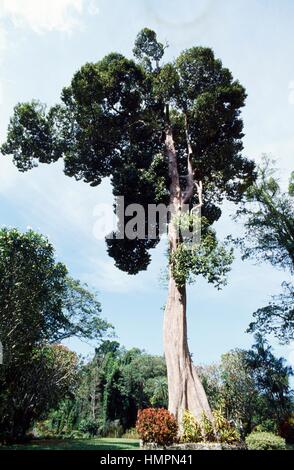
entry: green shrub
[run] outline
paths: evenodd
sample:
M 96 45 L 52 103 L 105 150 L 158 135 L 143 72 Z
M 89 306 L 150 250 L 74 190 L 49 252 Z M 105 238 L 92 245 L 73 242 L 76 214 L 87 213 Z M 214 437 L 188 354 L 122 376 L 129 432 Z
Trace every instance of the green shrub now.
M 234 426 L 228 422 L 228 421 L 224 416 L 221 410 L 215 410 L 213 413 L 213 423 L 203 412 L 199 421 L 195 417 L 192 413 L 187 410 L 183 413 L 182 428 L 182 442 L 214 442 L 218 441 L 222 443 L 230 444 L 239 443 L 241 440 L 240 435 Z
M 286 448 L 285 439 L 272 433 L 264 432 L 254 432 L 247 436 L 245 440 L 247 446 L 249 450 L 285 450 Z
M 278 434 L 278 427 L 276 421 L 269 419 L 265 420 L 263 420 L 263 422 L 254 427 L 254 432 L 266 432 L 276 434 Z
M 235 443 L 240 442 L 240 435 L 234 426 L 228 422 L 228 421 L 224 416 L 221 410 L 214 410 L 213 412 L 214 424 L 215 432 L 217 433 L 218 437 L 218 438 L 222 443 L 231 444 Z
M 140 410 L 138 413 L 136 428 L 140 437 L 144 443 L 155 443 L 162 446 L 166 446 L 170 445 L 177 440 L 178 426 L 174 417 L 168 410 L 161 408 L 156 409 L 154 408 L 147 408 L 149 409 Z
M 215 442 L 216 440 L 213 423 L 211 421 L 203 411 L 199 422 L 202 433 L 203 439 L 206 442 Z
M 126 439 L 139 439 L 139 435 L 137 429 L 135 428 L 131 428 L 127 430 L 126 431 L 122 437 Z
M 197 421 L 195 417 L 192 413 L 187 410 L 186 409 L 183 415 L 182 425 L 182 429 L 183 431 L 182 438 L 183 442 L 195 442 L 193 443 L 199 442 L 202 440 L 202 436 L 200 424 Z
M 93 419 L 84 419 L 82 420 L 81 420 L 78 427 L 78 431 L 82 433 L 88 434 L 91 436 L 93 436 L 97 435 L 98 430 L 98 426 L 97 422 Z
M 34 437 L 39 438 L 46 439 L 50 439 L 59 437 L 59 434 L 56 429 L 53 428 L 51 420 L 42 420 L 44 421 L 40 421 L 36 422 L 33 429 L 33 433 Z

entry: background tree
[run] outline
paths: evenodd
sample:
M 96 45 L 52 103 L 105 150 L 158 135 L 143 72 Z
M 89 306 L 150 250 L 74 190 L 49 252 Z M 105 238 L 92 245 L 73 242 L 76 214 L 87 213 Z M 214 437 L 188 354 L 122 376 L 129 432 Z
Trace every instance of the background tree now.
M 289 343 L 294 340 L 294 285 L 289 283 L 285 282 L 282 285 L 283 291 L 278 295 L 273 296 L 271 302 L 267 306 L 260 308 L 255 312 L 253 313 L 254 321 L 249 324 L 248 332 L 258 332 L 263 335 L 273 334 L 282 344 Z
M 138 410 L 143 408 L 167 406 L 167 386 L 166 367 L 164 358 L 147 354 L 136 348 L 129 350 L 120 347 L 117 342 L 105 342 L 97 351 L 95 357 L 88 363 L 80 364 L 75 384 L 71 389 L 71 394 L 51 410 L 45 421 L 34 426 L 40 435 L 67 436 L 77 435 L 82 438 L 86 434 L 119 437 L 125 431 L 134 427 Z M 274 356 L 268 344 L 261 337 L 256 337 L 256 342 L 250 350 L 237 349 L 224 354 L 218 364 L 196 367 L 213 410 L 221 410 L 227 419 L 234 422 L 244 436 L 258 428 L 265 431 L 277 432 L 284 427 L 293 411 L 293 392 L 290 387 L 292 372 L 291 368 L 287 367 L 283 359 Z
M 70 380 L 76 356 L 59 346 L 49 346 L 63 339 L 73 336 L 100 340 L 111 330 L 111 326 L 100 317 L 101 307 L 95 296 L 79 283 L 68 277 L 66 266 L 55 261 L 53 247 L 45 237 L 32 231 L 22 233 L 15 229 L 0 229 L 0 337 L 3 347 L 3 364 L 0 369 L 0 390 L 1 402 L 0 433 L 18 436 L 26 431 L 28 427 L 41 411 L 44 405 L 44 412 L 51 406 L 56 405 L 56 397 L 62 397 L 67 387 L 62 385 Z
M 251 432 L 254 425 L 254 419 L 256 412 L 258 393 L 249 367 L 246 358 L 248 353 L 244 350 L 237 349 L 222 355 L 220 364 L 199 367 L 199 373 L 213 409 L 221 409 L 228 420 L 232 420 L 243 435 Z
M 254 258 L 260 261 L 265 261 L 280 269 L 288 270 L 290 274 L 294 274 L 294 231 L 293 172 L 289 183 L 288 192 L 283 192 L 275 175 L 275 170 L 269 158 L 265 155 L 262 163 L 258 169 L 258 179 L 247 191 L 247 202 L 238 212 L 238 216 L 245 220 L 245 235 L 243 239 L 237 241 L 243 252 L 243 259 Z M 258 331 L 263 334 L 273 333 L 282 343 L 287 343 L 294 339 L 294 288 L 292 283 L 283 282 L 283 293 L 274 297 L 269 305 L 259 309 L 253 314 L 255 321 L 250 324 L 249 331 L 253 332 Z
M 116 342 L 105 342 L 97 349 L 95 357 L 88 363 L 81 366 L 78 375 L 77 385 L 70 400 L 68 398 L 62 402 L 50 414 L 46 422 L 47 430 L 59 435 L 64 434 L 68 435 L 73 431 L 80 431 L 92 434 L 105 436 L 112 432 L 121 434 L 125 430 L 135 426 L 138 410 L 144 408 L 152 406 L 162 407 L 167 405 L 167 392 L 166 369 L 165 361 L 162 357 L 149 355 L 136 348 L 127 351 Z
M 0 332 L 4 350 L 4 362 L 8 363 L 11 355 L 16 356 L 27 355 L 26 350 L 34 345 L 46 342 L 53 343 L 72 336 L 85 337 L 98 340 L 104 335 L 111 331 L 112 326 L 100 317 L 101 307 L 94 294 L 89 291 L 77 281 L 69 277 L 65 265 L 54 260 L 54 249 L 47 238 L 31 230 L 22 233 L 15 229 L 0 229 Z
M 173 62 L 162 65 L 164 46 L 158 41 L 154 32 L 146 28 L 137 35 L 134 52 L 137 63 L 115 52 L 96 63 L 87 63 L 74 76 L 70 85 L 62 91 L 62 103 L 49 109 L 37 102 L 18 104 L 11 119 L 6 142 L 1 149 L 4 154 L 13 154 L 13 161 L 22 172 L 35 166 L 37 162 L 48 163 L 64 158 L 66 175 L 83 180 L 93 186 L 98 185 L 104 177 L 111 177 L 114 196 L 124 195 L 126 205 L 133 203 L 141 204 L 145 210 L 151 202 L 170 204 L 171 214 L 169 225 L 169 290 L 164 323 L 164 347 L 168 374 L 169 408 L 180 421 L 184 409 L 188 409 L 198 417 L 203 411 L 211 416 L 210 408 L 203 388 L 191 360 L 187 341 L 186 318 L 186 281 L 200 274 L 219 287 L 224 283 L 232 258 L 232 253 L 219 244 L 211 226 L 221 215 L 220 205 L 224 197 L 237 202 L 253 179 L 253 163 L 241 156 L 243 134 L 240 113 L 246 97 L 244 89 L 208 48 L 195 47 L 185 51 Z M 145 237 L 126 238 L 122 240 L 115 236 L 107 241 L 109 254 L 115 259 L 116 266 L 132 275 L 148 267 L 150 260 L 149 250 L 158 244 L 161 226 L 156 225 L 157 238 L 152 240 L 147 234 L 148 222 L 146 217 Z M 178 232 L 175 221 L 184 220 L 189 224 L 193 219 L 193 210 L 202 207 L 203 223 L 201 246 L 188 246 Z M 189 204 L 191 213 L 182 215 L 183 204 Z M 124 217 L 118 224 L 122 229 L 131 217 Z
M 234 421 L 244 436 L 257 427 L 266 431 L 277 432 L 281 424 L 293 411 L 293 392 L 290 386 L 290 379 L 293 374 L 292 369 L 285 364 L 285 360 L 274 356 L 270 346 L 261 336 L 257 334 L 253 347 L 249 350 L 236 349 L 222 355 L 221 362 L 213 366 L 203 366 L 199 369 L 199 373 L 210 401 L 215 409 L 221 408 L 228 419 Z
M 60 345 L 52 345 L 48 346 L 35 348 L 30 357 L 23 361 L 21 368 L 10 364 L 9 370 L 6 371 L 5 377 L 1 376 L 0 435 L 0 439 L 24 439 L 27 432 L 33 424 L 35 420 L 48 413 L 50 409 L 57 406 L 60 400 L 70 393 L 76 379 L 76 368 L 78 359 L 75 353 Z
M 255 337 L 255 343 L 250 351 L 248 351 L 246 359 L 249 367 L 252 372 L 257 389 L 259 393 L 259 413 L 263 418 L 264 421 L 272 419 L 277 424 L 281 423 L 293 410 L 293 393 L 290 388 L 289 379 L 293 374 L 292 368 L 286 365 L 286 361 L 282 358 L 277 358 L 273 355 L 271 346 L 268 343 L 259 333 Z
M 256 423 L 255 422 L 258 397 L 258 391 L 252 375 L 252 371 L 249 366 L 247 360 L 247 351 L 237 349 L 228 353 L 223 355 L 221 359 L 222 401 L 227 417 L 235 421 L 239 426 L 244 434 L 248 434 Z

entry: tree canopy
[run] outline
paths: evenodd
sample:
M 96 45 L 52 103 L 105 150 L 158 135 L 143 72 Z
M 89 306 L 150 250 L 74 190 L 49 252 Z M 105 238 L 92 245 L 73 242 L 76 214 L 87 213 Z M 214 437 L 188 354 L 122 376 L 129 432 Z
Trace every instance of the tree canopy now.
M 242 156 L 242 121 L 240 115 L 246 96 L 245 90 L 208 48 L 196 47 L 186 50 L 173 62 L 162 63 L 165 46 L 158 42 L 154 32 L 146 28 L 138 34 L 135 44 L 134 54 L 136 61 L 117 53 L 111 53 L 96 63 L 88 63 L 75 73 L 70 85 L 62 90 L 61 103 L 48 109 L 37 101 L 17 104 L 10 122 L 6 142 L 2 147 L 2 154 L 12 154 L 14 162 L 20 171 L 26 171 L 39 163 L 51 163 L 63 157 L 65 174 L 83 180 L 93 186 L 98 185 L 104 177 L 111 177 L 114 196 L 125 196 L 125 204 L 137 203 L 143 206 L 162 202 L 168 204 L 170 179 L 165 145 L 166 127 L 171 124 L 177 151 L 178 166 L 182 189 L 185 193 L 184 199 L 192 205 L 198 200 L 191 187 L 191 175 L 187 176 L 189 163 L 193 164 L 193 177 L 201 181 L 206 190 L 202 214 L 211 224 L 219 218 L 221 213 L 220 204 L 224 197 L 237 202 L 246 187 L 254 178 L 253 163 Z M 149 240 L 147 236 L 143 239 L 107 239 L 108 251 L 119 268 L 133 274 L 147 268 L 150 261 L 149 249 L 155 247 L 160 238 Z M 187 136 L 189 141 L 191 162 L 187 163 Z

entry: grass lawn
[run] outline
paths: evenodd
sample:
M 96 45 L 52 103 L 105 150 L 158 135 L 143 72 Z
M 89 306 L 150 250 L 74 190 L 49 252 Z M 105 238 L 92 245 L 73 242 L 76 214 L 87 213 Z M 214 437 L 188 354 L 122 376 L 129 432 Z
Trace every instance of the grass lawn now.
M 67 439 L 59 440 L 55 439 L 47 440 L 39 440 L 33 441 L 27 444 L 18 444 L 7 446 L 0 446 L 0 450 L 47 450 L 139 450 L 139 440 L 132 439 L 112 438 L 93 438 L 91 439 Z M 294 450 L 294 445 L 287 445 L 287 450 Z
M 27 444 L 18 444 L 0 447 L 0 450 L 135 450 L 139 449 L 139 440 L 115 438 L 96 438 L 91 439 L 81 439 L 47 440 L 33 441 Z

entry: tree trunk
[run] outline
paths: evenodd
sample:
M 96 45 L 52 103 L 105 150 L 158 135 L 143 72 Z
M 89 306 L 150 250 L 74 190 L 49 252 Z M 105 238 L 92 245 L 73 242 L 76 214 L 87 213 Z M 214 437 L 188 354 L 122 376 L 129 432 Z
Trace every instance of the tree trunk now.
M 212 418 L 210 407 L 203 387 L 199 378 L 195 367 L 192 362 L 188 347 L 187 334 L 186 307 L 186 286 L 178 287 L 170 269 L 169 291 L 164 318 L 164 349 L 167 368 L 169 400 L 169 411 L 174 414 L 178 422 L 181 432 L 181 423 L 184 410 L 189 410 L 198 419 L 203 411 L 211 420 Z M 166 130 L 165 146 L 169 165 L 170 187 L 170 204 L 173 214 L 180 214 L 181 210 L 181 206 L 186 196 L 183 198 L 179 181 L 179 177 L 176 151 L 174 143 L 172 130 L 169 124 Z M 171 219 L 169 226 L 169 247 L 171 253 L 175 251 L 181 242 Z M 167 108 L 167 120 L 169 121 L 168 112 Z M 190 155 L 187 156 L 189 161 Z
M 178 288 L 175 281 L 170 274 L 168 298 L 164 318 L 164 350 L 167 367 L 169 399 L 169 411 L 174 415 L 180 425 L 184 410 L 188 410 L 195 416 L 199 418 L 203 411 L 211 419 L 212 417 L 210 407 L 203 387 L 199 378 L 195 367 L 192 362 L 188 347 L 187 336 L 186 307 L 186 287 Z

